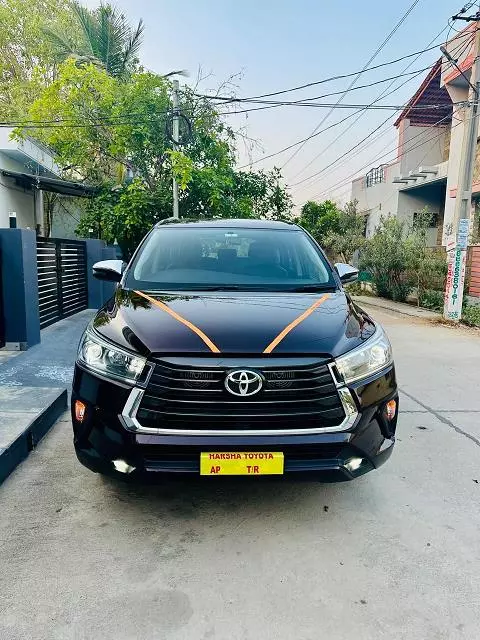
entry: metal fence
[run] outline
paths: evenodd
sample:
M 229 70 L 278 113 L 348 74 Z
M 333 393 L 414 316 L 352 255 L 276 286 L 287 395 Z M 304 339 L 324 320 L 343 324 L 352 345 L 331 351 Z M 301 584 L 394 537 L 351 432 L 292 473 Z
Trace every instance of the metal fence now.
M 5 347 L 5 322 L 3 304 L 2 276 L 2 251 L 0 247 L 0 348 Z
M 38 238 L 37 239 L 37 258 L 39 301 L 40 327 L 43 328 L 61 319 L 74 314 L 87 308 L 88 296 L 86 243 L 82 241 L 46 238 Z

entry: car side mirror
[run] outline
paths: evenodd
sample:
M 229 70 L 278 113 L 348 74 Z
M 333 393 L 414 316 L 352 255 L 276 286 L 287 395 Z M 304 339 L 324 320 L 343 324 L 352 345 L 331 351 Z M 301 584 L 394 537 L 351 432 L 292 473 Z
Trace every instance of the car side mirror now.
M 348 264 L 342 263 L 336 263 L 335 268 L 343 285 L 349 283 L 356 281 L 358 278 L 359 270 L 353 266 Z
M 127 264 L 121 260 L 103 260 L 105 261 L 100 261 L 94 264 L 92 268 L 93 275 L 96 279 L 115 282 L 120 282 L 124 270 Z

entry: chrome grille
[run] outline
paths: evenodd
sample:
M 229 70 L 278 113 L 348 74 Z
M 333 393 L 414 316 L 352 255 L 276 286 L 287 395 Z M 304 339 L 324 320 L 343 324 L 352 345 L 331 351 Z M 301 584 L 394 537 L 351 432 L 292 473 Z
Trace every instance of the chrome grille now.
M 254 429 L 270 430 L 308 428 L 327 428 L 339 425 L 345 417 L 345 412 L 327 362 L 307 359 L 305 364 L 287 367 L 275 365 L 275 360 L 257 362 L 260 366 L 245 367 L 260 372 L 264 379 L 262 390 L 256 395 L 243 398 L 230 394 L 225 387 L 225 378 L 231 370 L 244 368 L 245 361 L 237 362 L 234 358 L 221 360 L 221 364 L 209 364 L 208 360 L 194 366 L 187 366 L 187 358 L 155 359 L 152 374 L 138 410 L 137 419 L 142 426 L 155 429 L 211 429 L 239 431 Z

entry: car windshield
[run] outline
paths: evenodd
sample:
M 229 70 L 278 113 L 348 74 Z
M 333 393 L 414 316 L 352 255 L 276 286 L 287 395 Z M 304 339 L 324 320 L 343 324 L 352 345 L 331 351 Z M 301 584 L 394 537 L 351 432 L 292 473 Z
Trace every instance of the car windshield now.
M 204 290 L 227 289 L 254 290 L 290 290 L 329 289 L 337 287 L 330 266 L 311 240 L 303 231 L 294 229 L 278 230 L 262 228 L 242 228 L 200 227 L 192 225 L 192 227 L 158 228 L 150 234 L 128 271 L 125 283 L 127 287 L 148 290 Z

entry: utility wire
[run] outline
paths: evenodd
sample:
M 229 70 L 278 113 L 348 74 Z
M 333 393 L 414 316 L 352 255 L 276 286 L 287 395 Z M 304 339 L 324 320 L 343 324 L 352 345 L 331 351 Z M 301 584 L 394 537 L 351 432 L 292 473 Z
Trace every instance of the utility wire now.
M 339 156 L 333 161 L 319 171 L 289 186 L 296 187 L 311 179 L 319 176 L 327 170 L 360 146 L 386 124 L 395 114 L 392 114 L 377 127 L 358 143 L 353 146 L 348 150 Z M 364 111 L 362 111 L 359 117 L 354 121 L 321 152 L 322 154 L 329 149 L 335 143 L 364 115 Z M 434 42 L 449 27 L 444 27 L 434 38 L 431 42 Z M 406 81 L 394 90 L 397 91 L 405 85 L 409 81 Z M 456 50 L 453 55 L 462 55 L 463 51 L 460 53 Z M 306 168 L 318 158 L 320 154 L 317 155 L 310 164 L 305 167 Z M 384 92 L 377 98 L 377 100 L 385 96 Z M 376 138 L 377 139 L 387 133 L 386 131 Z M 465 48 L 470 46 L 470 42 L 468 42 Z M 464 42 L 458 47 L 464 47 Z M 395 83 L 391 83 L 387 89 L 388 89 Z M 417 60 L 415 59 L 409 64 L 412 64 Z
M 142 124 L 157 121 L 159 115 L 167 115 L 171 112 L 160 112 L 149 118 L 138 119 L 132 114 L 123 116 L 119 116 L 115 119 L 109 118 L 104 120 L 100 119 L 89 122 L 77 122 L 68 119 L 64 120 L 59 119 L 55 120 L 37 121 L 8 121 L 0 122 L 0 127 L 15 127 L 36 129 L 49 128 L 79 128 L 120 126 Z M 365 110 L 369 109 L 382 110 L 392 110 L 397 111 L 405 108 L 409 105 L 381 105 L 373 106 L 369 104 L 350 104 L 334 105 L 326 103 L 273 102 L 272 106 L 292 106 L 316 108 L 324 108 L 357 109 Z M 438 110 L 445 106 L 441 104 L 426 104 L 424 105 L 416 105 L 410 108 L 416 110 Z M 463 100 L 460 102 L 451 104 L 463 104 Z
M 343 94 L 339 98 L 335 106 L 339 106 L 343 99 L 355 84 L 362 74 L 370 65 L 377 56 L 386 45 L 403 23 L 414 8 L 418 4 L 419 0 L 414 0 L 414 1 L 409 8 L 377 49 L 364 66 L 362 70 L 356 75 Z M 301 151 L 307 142 L 305 142 L 296 149 L 289 157 L 283 165 L 282 169 Z M 316 133 L 333 112 L 333 107 L 322 119 L 318 125 L 314 129 L 311 134 L 312 135 Z
M 294 179 L 313 164 L 320 156 L 331 148 L 335 144 L 350 130 L 358 123 L 360 119 L 364 117 L 366 111 L 361 111 L 356 119 L 346 128 L 330 143 L 322 150 L 298 172 L 294 177 Z M 372 101 L 371 106 L 381 100 L 390 89 L 396 82 L 396 78 L 393 78 L 388 87 L 382 90 L 375 100 Z M 356 148 L 388 122 L 388 120 L 393 116 L 389 116 L 380 126 L 376 128 L 356 146 L 352 147 L 351 151 Z M 428 43 L 427 48 L 448 28 L 446 26 Z M 318 175 L 331 166 L 346 155 L 347 155 L 348 151 L 335 161 L 319 172 L 312 175 Z M 403 71 L 407 71 L 416 61 L 421 55 L 421 53 L 408 64 Z M 297 183 L 297 185 L 310 179 L 312 176 L 310 176 Z M 402 84 L 397 89 L 401 88 Z
M 257 99 L 276 96 L 282 94 L 296 91 L 329 82 L 347 78 L 368 72 L 376 70 L 383 67 L 395 64 L 402 61 L 434 50 L 438 50 L 438 46 L 434 45 L 406 55 L 399 58 L 376 65 L 362 71 L 357 71 L 346 74 L 328 77 L 324 79 L 269 93 L 262 94 L 245 98 L 233 96 L 223 96 L 193 93 L 197 97 L 227 102 L 240 102 L 244 100 Z M 462 37 L 466 34 L 462 34 L 451 39 L 450 42 Z
M 336 189 L 344 187 L 351 182 L 351 178 L 355 178 L 362 171 L 377 164 L 381 160 L 387 157 L 393 152 L 398 151 L 397 145 L 384 153 L 381 153 L 391 144 L 390 142 L 379 151 L 380 155 L 377 155 L 373 158 L 365 165 L 333 185 L 313 196 L 313 198 Z M 421 141 L 407 148 L 405 147 L 403 151 L 399 153 L 393 162 L 395 162 L 411 151 L 431 142 L 432 138 L 427 139 L 429 140 Z M 425 134 L 424 133 L 423 131 L 410 139 L 409 143 Z M 432 140 L 437 140 L 445 133 L 441 130 Z M 436 122 L 433 126 L 437 126 L 447 119 L 448 116 Z M 454 127 L 459 125 L 454 125 Z
M 358 176 L 359 173 L 369 167 L 376 164 L 380 160 L 388 156 L 393 152 L 397 150 L 397 146 L 396 146 L 379 156 L 376 156 L 363 166 L 354 172 L 333 185 L 315 194 L 311 199 L 319 197 L 328 192 L 347 185 L 353 177 Z M 416 145 L 406 148 L 397 156 L 396 161 L 406 154 L 432 141 L 432 137 Z M 432 124 L 432 126 L 437 126 L 450 117 L 450 114 Z M 411 142 L 425 133 L 423 131 L 410 139 L 409 142 Z M 441 137 L 445 133 L 442 130 L 438 135 L 434 137 L 435 140 Z M 453 129 L 464 121 L 462 121 L 452 127 Z
M 386 78 L 366 84 L 358 86 L 352 88 L 351 91 L 367 88 L 390 81 L 398 79 L 405 76 L 410 76 L 422 73 L 427 70 L 431 69 L 433 63 L 426 67 L 406 73 L 397 74 L 394 76 Z M 312 101 L 342 94 L 345 90 L 332 92 L 309 98 L 300 99 L 292 102 L 288 101 L 288 104 L 292 104 Z M 253 102 L 254 103 L 260 103 L 265 102 L 260 98 L 241 98 L 235 101 L 240 104 Z M 222 115 L 235 115 L 246 111 L 228 111 L 221 114 Z M 277 106 L 281 106 L 287 101 L 280 101 Z
M 324 128 L 313 135 L 295 142 L 271 154 L 262 157 L 240 166 L 239 169 L 243 169 L 281 154 L 291 149 L 307 140 L 315 137 L 345 122 L 356 115 L 359 111 L 355 111 L 344 118 Z M 385 97 L 394 93 L 401 87 L 399 87 L 384 96 Z M 404 82 L 403 86 L 415 78 L 413 77 Z M 391 114 L 387 120 L 389 120 L 392 116 Z

